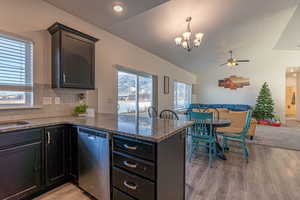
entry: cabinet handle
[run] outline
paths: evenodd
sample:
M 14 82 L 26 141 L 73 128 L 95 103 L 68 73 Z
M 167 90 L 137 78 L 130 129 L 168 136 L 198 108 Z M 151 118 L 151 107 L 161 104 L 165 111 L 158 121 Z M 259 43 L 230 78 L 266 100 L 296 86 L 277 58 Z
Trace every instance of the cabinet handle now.
M 123 183 L 125 187 L 126 187 L 132 190 L 136 190 L 137 189 L 137 185 L 133 183 L 129 183 L 126 181 L 123 182 Z
M 63 81 L 65 84 L 66 80 L 66 76 L 64 71 L 63 73 Z
M 133 168 L 137 168 L 137 164 L 132 164 L 127 161 L 124 161 L 123 164 L 128 167 Z
M 51 142 L 51 136 L 49 130 L 47 133 L 47 144 L 50 144 Z
M 126 149 L 133 150 L 137 150 L 137 147 L 135 146 L 129 146 L 128 144 L 124 144 L 124 146 Z

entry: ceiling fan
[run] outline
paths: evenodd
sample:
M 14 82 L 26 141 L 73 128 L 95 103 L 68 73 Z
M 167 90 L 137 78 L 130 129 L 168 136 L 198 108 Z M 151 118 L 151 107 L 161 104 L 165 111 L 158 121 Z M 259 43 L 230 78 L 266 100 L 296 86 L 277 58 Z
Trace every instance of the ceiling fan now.
M 229 51 L 230 57 L 227 61 L 226 63 L 220 65 L 220 66 L 224 66 L 225 65 L 230 66 L 230 67 L 239 65 L 239 63 L 244 62 L 250 62 L 250 60 L 242 60 L 233 58 L 233 51 L 231 50 Z

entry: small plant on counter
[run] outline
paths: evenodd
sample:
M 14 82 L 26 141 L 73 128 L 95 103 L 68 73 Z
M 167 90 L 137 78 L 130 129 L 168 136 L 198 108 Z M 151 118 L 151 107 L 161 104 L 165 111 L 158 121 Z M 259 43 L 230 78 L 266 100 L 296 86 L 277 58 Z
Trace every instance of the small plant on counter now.
M 84 116 L 86 113 L 86 111 L 88 107 L 86 104 L 79 104 L 81 105 L 76 106 L 74 111 L 77 116 Z

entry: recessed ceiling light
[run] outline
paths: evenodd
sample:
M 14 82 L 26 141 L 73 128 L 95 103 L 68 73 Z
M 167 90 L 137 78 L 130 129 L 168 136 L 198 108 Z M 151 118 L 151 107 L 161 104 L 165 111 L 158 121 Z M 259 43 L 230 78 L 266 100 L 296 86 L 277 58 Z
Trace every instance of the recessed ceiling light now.
M 122 5 L 118 4 L 116 4 L 113 6 L 113 10 L 118 13 L 124 12 L 123 11 L 124 9 Z

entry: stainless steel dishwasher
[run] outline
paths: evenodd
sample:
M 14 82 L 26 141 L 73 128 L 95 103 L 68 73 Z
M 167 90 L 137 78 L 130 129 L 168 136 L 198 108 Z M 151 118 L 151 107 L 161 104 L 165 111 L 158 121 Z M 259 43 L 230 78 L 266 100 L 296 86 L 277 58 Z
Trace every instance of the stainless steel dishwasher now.
M 99 200 L 110 200 L 110 158 L 109 133 L 101 131 L 78 127 L 78 142 L 79 150 L 78 148 L 79 164 L 79 187 Z

